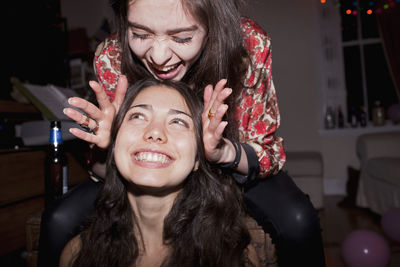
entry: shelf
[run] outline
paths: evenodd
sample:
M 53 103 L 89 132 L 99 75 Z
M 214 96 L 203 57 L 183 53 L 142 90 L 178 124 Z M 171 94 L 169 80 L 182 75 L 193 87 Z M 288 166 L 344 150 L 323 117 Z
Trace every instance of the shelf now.
M 367 125 L 366 127 L 362 127 L 352 128 L 351 127 L 345 128 L 325 129 L 321 129 L 318 131 L 320 135 L 325 136 L 358 136 L 362 134 L 372 133 L 387 132 L 400 132 L 400 124 L 393 124 L 392 122 L 388 121 L 387 121 L 385 125 L 381 126 L 379 126 Z
M 34 105 L 30 104 L 20 103 L 14 101 L 0 100 L 0 113 L 13 113 L 40 114 L 40 112 L 36 109 Z

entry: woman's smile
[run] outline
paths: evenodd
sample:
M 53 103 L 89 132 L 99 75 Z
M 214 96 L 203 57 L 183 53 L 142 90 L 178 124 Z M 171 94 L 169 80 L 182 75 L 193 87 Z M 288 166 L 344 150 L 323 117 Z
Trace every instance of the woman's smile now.
M 151 63 L 148 63 L 150 70 L 157 78 L 162 79 L 174 79 L 181 71 L 184 65 L 182 61 L 173 65 L 161 67 Z
M 134 163 L 140 166 L 148 168 L 165 168 L 169 166 L 173 161 L 174 159 L 167 154 L 163 152 L 161 152 L 150 150 L 142 150 L 144 151 L 140 151 L 133 153 L 133 157 Z

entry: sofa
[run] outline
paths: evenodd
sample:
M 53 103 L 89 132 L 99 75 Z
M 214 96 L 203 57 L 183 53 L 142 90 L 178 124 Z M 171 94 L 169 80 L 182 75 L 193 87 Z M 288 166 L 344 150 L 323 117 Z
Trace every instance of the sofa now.
M 360 177 L 358 186 L 356 202 L 357 206 L 369 209 L 378 214 L 382 215 L 391 208 L 396 207 L 400 207 L 400 131 L 395 132 L 391 132 L 364 134 L 359 136 L 356 143 L 356 152 L 360 162 Z

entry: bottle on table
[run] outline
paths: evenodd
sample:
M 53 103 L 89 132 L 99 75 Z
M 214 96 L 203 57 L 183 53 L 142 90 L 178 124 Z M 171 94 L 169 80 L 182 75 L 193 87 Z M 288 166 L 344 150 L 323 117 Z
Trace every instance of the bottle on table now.
M 46 207 L 52 203 L 61 196 L 68 191 L 68 165 L 67 158 L 63 149 L 63 144 L 61 128 L 61 121 L 51 121 L 50 126 L 49 148 L 48 149 L 45 161 L 45 201 Z

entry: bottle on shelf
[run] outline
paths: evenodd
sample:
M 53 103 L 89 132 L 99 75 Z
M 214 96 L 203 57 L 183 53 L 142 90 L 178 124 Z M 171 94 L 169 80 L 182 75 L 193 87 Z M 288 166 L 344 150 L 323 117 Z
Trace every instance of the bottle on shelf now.
M 339 104 L 338 109 L 338 128 L 344 128 L 344 121 L 345 121 L 343 112 L 341 107 Z
M 335 128 L 335 118 L 333 110 L 330 106 L 328 106 L 326 111 L 324 120 L 325 128 L 327 129 L 331 129 Z
M 46 207 L 52 203 L 61 196 L 68 191 L 68 165 L 67 158 L 63 149 L 63 144 L 61 128 L 61 121 L 51 121 L 50 126 L 49 148 L 48 149 L 45 160 L 45 201 Z
M 367 114 L 366 114 L 364 106 L 360 106 L 359 114 L 359 118 L 360 124 L 362 127 L 366 127 L 367 125 Z
M 372 110 L 372 120 L 374 125 L 377 126 L 381 126 L 385 124 L 385 118 L 384 109 L 382 106 L 380 101 L 375 101 L 374 106 Z
M 350 121 L 351 127 L 355 128 L 358 127 L 358 115 L 354 106 L 352 106 L 351 109 L 350 117 Z

